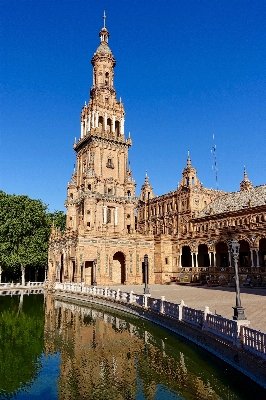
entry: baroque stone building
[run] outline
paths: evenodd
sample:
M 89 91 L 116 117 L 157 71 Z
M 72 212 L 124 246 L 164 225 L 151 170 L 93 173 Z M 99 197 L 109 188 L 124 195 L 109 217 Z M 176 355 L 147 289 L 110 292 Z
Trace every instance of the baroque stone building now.
M 80 282 L 102 285 L 144 283 L 144 270 L 143 263 L 144 255 L 148 254 L 148 283 L 166 283 L 172 280 L 185 283 L 210 280 L 226 283 L 232 281 L 234 274 L 230 253 L 230 240 L 234 238 L 240 242 L 240 280 L 255 284 L 266 283 L 266 184 L 254 188 L 244 169 L 244 177 L 240 185 L 240 191 L 228 193 L 203 187 L 188 154 L 187 163 L 182 172 L 182 178 L 177 189 L 161 196 L 154 196 L 147 174 L 138 200 L 135 194 L 136 184 L 132 176 L 128 161 L 128 149 L 132 143 L 131 137 L 126 138 L 124 130 L 124 107 L 122 102 L 117 100 L 114 85 L 114 69 L 116 62 L 108 44 L 109 33 L 106 28 L 104 15 L 104 25 L 99 34 L 101 43 L 92 57 L 93 79 L 89 101 L 81 110 L 81 131 L 79 140 L 74 145 L 76 156 L 76 167 L 67 188 L 67 228 L 64 234 L 53 228 L 50 240 L 49 255 L 48 279 L 52 280 Z
M 124 132 L 124 106 L 121 100 L 117 100 L 114 85 L 114 69 L 116 62 L 108 44 L 109 33 L 105 25 L 105 16 L 104 25 L 99 34 L 101 43 L 92 57 L 93 77 L 89 103 L 84 105 L 81 112 L 81 131 L 79 140 L 73 145 L 76 153 L 76 168 L 67 188 L 67 199 L 65 205 L 67 209 L 66 233 L 62 235 L 54 229 L 50 239 L 48 278 L 52 280 L 85 282 L 85 284 L 135 283 L 143 283 L 143 258 L 146 253 L 149 258 L 149 281 L 154 282 L 153 265 L 154 244 L 153 238 L 141 235 L 135 230 L 135 211 L 138 201 L 135 195 L 136 184 L 132 176 L 128 161 L 128 149 L 132 143 L 131 137 L 126 138 Z

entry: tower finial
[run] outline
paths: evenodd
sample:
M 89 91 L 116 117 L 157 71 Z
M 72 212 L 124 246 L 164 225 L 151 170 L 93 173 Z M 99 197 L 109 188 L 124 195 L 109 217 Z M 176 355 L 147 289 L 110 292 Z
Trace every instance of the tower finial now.
M 188 156 L 187 161 L 187 165 L 191 165 L 190 152 L 188 149 Z
M 106 28 L 106 14 L 104 9 L 104 16 L 103 14 L 104 24 L 104 28 Z

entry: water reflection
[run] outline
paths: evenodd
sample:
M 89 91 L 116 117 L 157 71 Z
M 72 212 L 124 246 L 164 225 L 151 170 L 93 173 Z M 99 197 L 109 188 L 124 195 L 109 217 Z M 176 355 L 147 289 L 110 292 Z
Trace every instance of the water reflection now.
M 56 300 L 50 297 L 46 303 L 46 318 L 45 343 L 47 351 L 59 351 L 61 355 L 60 377 L 58 385 L 60 398 L 67 399 L 160 399 L 165 398 L 188 399 L 232 399 L 243 398 L 236 387 L 229 387 L 228 373 L 224 375 L 220 368 L 225 369 L 225 364 L 219 364 L 212 357 L 202 358 L 207 355 L 193 346 L 188 346 L 176 337 L 170 335 L 148 323 L 136 318 L 130 318 L 126 315 L 122 317 L 101 309 L 93 309 Z M 232 370 L 235 377 L 239 375 Z
M 117 313 L 113 310 L 100 308 L 95 305 L 91 308 L 60 301 L 53 296 L 36 296 L 12 297 L 0 297 L 0 334 L 1 340 L 0 363 L 0 398 L 21 400 L 30 399 L 54 400 L 58 399 L 77 400 L 81 399 L 104 400 L 121 399 L 125 400 L 136 399 L 160 400 L 167 399 L 236 399 L 265 398 L 265 391 L 249 380 L 209 354 L 174 335 L 140 319 L 126 314 Z

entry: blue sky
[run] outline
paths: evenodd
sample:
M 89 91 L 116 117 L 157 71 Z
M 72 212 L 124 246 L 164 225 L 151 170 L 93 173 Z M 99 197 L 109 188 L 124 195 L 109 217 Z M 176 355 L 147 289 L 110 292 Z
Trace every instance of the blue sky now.
M 133 143 L 129 156 L 138 195 L 147 170 L 156 196 L 176 189 L 186 162 L 188 149 L 199 178 L 206 187 L 216 187 L 211 148 L 215 143 L 217 147 L 218 181 L 219 189 L 230 191 L 239 190 L 239 183 L 242 179 L 244 164 L 254 185 L 266 183 L 265 149 L 266 119 L 266 1 L 240 0 L 152 0 L 131 1 L 123 0 L 88 1 L 72 0 L 16 0 L 12 1 L 0 0 L 1 50 L 1 112 L 0 116 L 1 144 L 0 148 L 1 168 L 0 189 L 10 194 L 24 194 L 43 201 L 52 210 L 64 210 L 67 184 L 71 177 L 75 160 L 73 148 L 74 138 L 80 136 L 80 113 L 84 102 L 89 100 L 89 91 L 92 84 L 92 72 L 91 59 L 99 43 L 99 32 L 103 25 L 103 9 L 107 15 L 106 25 L 110 34 L 109 44 L 117 62 L 115 69 L 115 86 L 118 98 L 122 97 L 126 113 L 125 133 L 130 131 Z

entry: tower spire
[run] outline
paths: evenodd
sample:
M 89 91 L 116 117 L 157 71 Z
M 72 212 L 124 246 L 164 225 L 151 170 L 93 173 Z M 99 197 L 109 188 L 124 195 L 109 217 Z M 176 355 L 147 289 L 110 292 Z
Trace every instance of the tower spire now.
M 106 28 L 106 14 L 104 9 L 104 16 L 103 14 L 104 24 L 104 28 Z

